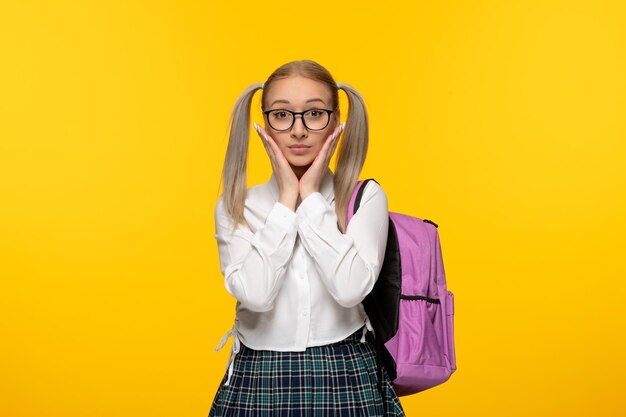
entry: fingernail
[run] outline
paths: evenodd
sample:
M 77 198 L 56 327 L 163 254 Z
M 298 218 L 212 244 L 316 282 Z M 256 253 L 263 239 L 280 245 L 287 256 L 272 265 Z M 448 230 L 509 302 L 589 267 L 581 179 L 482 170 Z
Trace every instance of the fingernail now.
M 345 121 L 344 124 L 343 122 L 340 128 L 340 132 L 344 130 L 346 123 Z
M 256 131 L 259 132 L 259 127 L 254 121 L 253 125 Z

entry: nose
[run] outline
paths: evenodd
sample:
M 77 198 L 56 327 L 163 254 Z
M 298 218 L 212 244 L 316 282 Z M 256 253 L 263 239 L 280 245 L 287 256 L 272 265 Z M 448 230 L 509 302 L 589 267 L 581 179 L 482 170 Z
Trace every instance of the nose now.
M 304 125 L 303 118 L 302 120 L 302 115 L 296 115 L 295 118 L 294 123 L 291 130 L 291 136 L 297 139 L 305 138 L 307 136 L 308 132 L 308 131 Z

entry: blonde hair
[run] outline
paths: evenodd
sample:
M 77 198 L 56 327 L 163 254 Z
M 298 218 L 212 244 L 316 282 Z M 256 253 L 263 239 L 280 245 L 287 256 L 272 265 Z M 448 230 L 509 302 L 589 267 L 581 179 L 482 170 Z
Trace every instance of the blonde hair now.
M 362 169 L 366 157 L 368 145 L 368 116 L 363 97 L 351 86 L 344 83 L 338 85 L 327 70 L 319 64 L 310 60 L 300 60 L 284 64 L 274 71 L 264 83 L 256 83 L 248 87 L 236 101 L 230 120 L 230 135 L 222 172 L 223 192 L 223 202 L 226 210 L 235 223 L 248 225 L 244 217 L 244 210 L 247 188 L 247 164 L 250 124 L 250 110 L 252 98 L 258 89 L 263 89 L 262 108 L 265 109 L 265 97 L 275 80 L 293 76 L 301 76 L 326 84 L 331 92 L 333 109 L 339 106 L 338 89 L 343 89 L 348 98 L 349 108 L 344 133 L 338 148 L 334 174 L 335 211 L 337 216 L 339 229 L 344 234 L 347 226 L 347 212 L 349 201 Z

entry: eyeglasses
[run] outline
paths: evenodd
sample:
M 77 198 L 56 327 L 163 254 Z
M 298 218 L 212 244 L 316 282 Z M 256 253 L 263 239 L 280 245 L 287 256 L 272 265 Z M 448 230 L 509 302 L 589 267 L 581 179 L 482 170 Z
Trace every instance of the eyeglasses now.
M 295 122 L 295 116 L 300 115 L 300 116 L 305 127 L 309 130 L 315 131 L 322 130 L 328 126 L 330 120 L 330 116 L 335 110 L 319 109 L 312 109 L 302 112 L 294 112 L 284 109 L 274 109 L 272 110 L 263 111 L 267 118 L 269 124 L 275 131 L 290 131 Z

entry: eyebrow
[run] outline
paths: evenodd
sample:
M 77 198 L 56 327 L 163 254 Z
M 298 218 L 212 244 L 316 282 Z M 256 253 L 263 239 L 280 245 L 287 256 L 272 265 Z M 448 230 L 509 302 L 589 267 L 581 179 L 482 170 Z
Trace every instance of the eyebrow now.
M 276 100 L 270 104 L 270 107 L 277 103 L 282 103 L 289 104 L 291 103 L 287 100 L 279 99 L 281 100 Z M 314 98 L 306 101 L 305 103 L 308 103 L 318 101 L 322 103 L 322 104 L 326 104 L 325 103 L 322 99 L 318 98 Z

